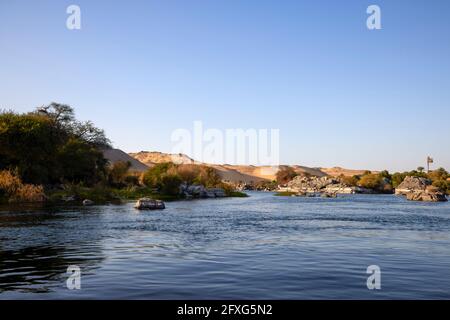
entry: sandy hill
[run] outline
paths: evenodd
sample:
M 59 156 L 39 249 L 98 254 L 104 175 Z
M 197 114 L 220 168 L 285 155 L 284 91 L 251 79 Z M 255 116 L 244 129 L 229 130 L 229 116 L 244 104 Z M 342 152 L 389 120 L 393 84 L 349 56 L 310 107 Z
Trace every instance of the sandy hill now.
M 342 175 L 347 176 L 361 175 L 365 173 L 368 170 L 361 170 L 347 169 L 339 167 L 334 167 L 330 168 L 320 168 L 320 170 L 328 175 L 333 176 L 338 176 Z M 379 173 L 376 171 L 372 171 L 372 173 Z
M 128 161 L 132 164 L 131 165 L 130 171 L 141 172 L 145 172 L 149 167 L 145 164 L 141 162 L 129 155 L 123 151 L 118 149 L 104 149 L 103 152 L 104 157 L 112 164 L 116 162 L 121 161 L 125 162 Z
M 153 151 L 141 151 L 136 153 L 129 153 L 130 156 L 143 163 L 147 165 L 147 166 L 151 166 L 157 163 L 172 162 L 179 164 L 200 164 L 200 163 L 183 154 L 172 154 Z
M 202 164 L 210 166 L 216 169 L 222 177 L 225 180 L 237 183 L 241 182 L 248 183 L 256 182 L 264 180 L 275 180 L 276 174 L 278 170 L 289 167 L 293 168 L 298 174 L 306 173 L 311 175 L 320 177 L 329 175 L 334 176 L 338 176 L 342 174 L 346 176 L 351 176 L 364 173 L 366 170 L 354 170 L 337 167 L 329 168 L 314 168 L 297 165 L 282 165 L 278 167 L 264 166 L 240 165 L 233 165 L 225 164 L 221 165 L 213 164 L 206 164 L 196 161 L 184 154 L 173 154 L 151 151 L 141 151 L 136 153 L 130 153 L 129 155 L 148 167 L 150 167 L 157 163 L 170 162 L 185 164 Z

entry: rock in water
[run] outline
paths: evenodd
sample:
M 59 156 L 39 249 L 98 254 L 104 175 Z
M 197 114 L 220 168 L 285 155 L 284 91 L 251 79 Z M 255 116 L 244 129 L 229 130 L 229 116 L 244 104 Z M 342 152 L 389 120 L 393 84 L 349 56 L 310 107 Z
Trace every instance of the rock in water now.
M 89 206 L 94 204 L 94 201 L 88 199 L 84 199 L 86 200 L 83 200 L 82 204 L 85 206 Z
M 332 192 L 325 192 L 321 194 L 321 197 L 326 198 L 336 198 L 337 196 L 337 194 Z
M 180 187 L 180 194 L 185 196 L 187 199 L 194 198 L 208 198 L 225 197 L 226 195 L 225 190 L 221 188 L 206 188 L 202 185 L 192 185 L 182 184 Z
M 150 198 L 140 198 L 136 203 L 134 207 L 137 209 L 142 210 L 148 209 L 147 210 L 165 209 L 165 205 L 163 201 L 159 200 L 155 200 Z
M 225 197 L 226 195 L 225 190 L 221 188 L 211 188 L 207 189 L 208 195 L 209 193 L 213 196 L 210 197 Z
M 443 202 L 448 201 L 444 193 L 442 192 L 437 188 L 433 186 L 427 186 L 424 191 L 419 190 L 407 193 L 406 196 L 407 200 L 416 201 L 437 202 Z

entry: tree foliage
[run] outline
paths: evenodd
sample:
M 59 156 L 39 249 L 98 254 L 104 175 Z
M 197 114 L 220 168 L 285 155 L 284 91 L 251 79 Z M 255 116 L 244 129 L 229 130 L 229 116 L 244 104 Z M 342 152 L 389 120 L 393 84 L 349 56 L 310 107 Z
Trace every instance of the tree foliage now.
M 143 175 L 143 181 L 146 186 L 158 189 L 163 193 L 168 194 L 173 194 L 178 193 L 179 187 L 182 183 L 190 185 L 196 184 L 197 185 L 202 185 L 208 188 L 217 187 L 225 187 L 220 176 L 215 169 L 204 165 L 188 164 L 176 164 L 170 162 L 164 163 L 156 164 Z
M 69 106 L 55 103 L 39 108 L 34 112 L 19 114 L 12 111 L 6 111 L 0 112 L 0 169 L 7 169 L 16 170 L 21 179 L 26 183 L 39 184 L 52 184 L 68 182 L 92 184 L 104 178 L 106 162 L 99 148 L 109 146 L 109 141 L 102 130 L 97 128 L 90 122 L 80 122 L 76 120 L 73 109 Z

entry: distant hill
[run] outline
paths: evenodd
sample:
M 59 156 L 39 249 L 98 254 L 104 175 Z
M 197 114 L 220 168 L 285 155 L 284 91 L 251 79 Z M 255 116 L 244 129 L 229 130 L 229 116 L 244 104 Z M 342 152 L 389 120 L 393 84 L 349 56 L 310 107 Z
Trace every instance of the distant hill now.
M 131 164 L 131 168 L 130 169 L 131 171 L 140 172 L 145 172 L 149 167 L 143 163 L 137 160 L 123 151 L 119 149 L 104 149 L 103 152 L 104 157 L 112 164 L 119 161 L 127 162 L 128 160 Z
M 339 167 L 334 167 L 330 168 L 320 168 L 320 170 L 328 175 L 333 176 L 341 176 L 339 175 L 349 176 L 360 175 L 364 174 L 367 170 L 361 170 L 347 169 Z M 378 173 L 378 171 L 372 171 L 372 173 Z
M 327 168 L 314 168 L 297 165 L 282 165 L 278 167 L 243 165 L 233 165 L 225 164 L 221 165 L 213 164 L 208 164 L 196 161 L 188 156 L 183 154 L 171 154 L 153 151 L 141 151 L 136 153 L 131 153 L 128 155 L 147 167 L 151 167 L 157 163 L 172 162 L 182 164 L 203 164 L 215 168 L 224 180 L 237 183 L 241 182 L 248 183 L 271 180 L 275 180 L 276 172 L 280 169 L 290 167 L 300 174 L 305 173 L 311 175 L 320 177 L 329 175 L 332 176 L 338 176 L 342 174 L 345 176 L 350 176 L 362 174 L 367 170 L 352 170 L 339 167 Z
M 150 167 L 157 163 L 172 162 L 179 164 L 200 164 L 200 162 L 195 161 L 186 155 L 182 154 L 171 154 L 153 151 L 141 151 L 136 153 L 129 153 L 129 157 L 130 156 L 145 164 Z

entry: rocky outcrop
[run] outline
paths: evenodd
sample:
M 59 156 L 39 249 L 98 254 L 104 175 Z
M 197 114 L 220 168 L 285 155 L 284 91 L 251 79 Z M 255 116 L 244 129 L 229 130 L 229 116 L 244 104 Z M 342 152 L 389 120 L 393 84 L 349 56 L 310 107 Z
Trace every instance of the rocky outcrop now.
M 182 184 L 180 187 L 180 194 L 189 199 L 192 198 L 212 198 L 225 197 L 226 195 L 225 190 L 221 188 L 206 188 L 202 185 L 190 185 Z
M 330 193 L 341 194 L 352 194 L 356 193 L 357 188 L 353 187 L 350 187 L 344 184 L 340 183 L 338 184 L 331 184 L 325 187 L 324 192 Z
M 400 195 L 407 195 L 410 193 L 416 193 L 425 191 L 427 187 L 431 185 L 431 180 L 427 179 L 427 178 L 411 176 L 407 176 L 400 185 L 399 184 L 395 190 L 395 194 Z
M 136 203 L 134 207 L 137 209 L 142 210 L 148 210 L 165 209 L 165 205 L 163 201 L 159 200 L 155 200 L 150 198 L 140 198 Z
M 406 196 L 407 200 L 416 201 L 437 202 L 443 202 L 448 201 L 445 195 L 446 194 L 442 192 L 437 188 L 433 186 L 428 186 L 423 190 L 418 190 L 411 192 L 409 192 Z
M 307 176 L 295 176 L 286 186 L 286 191 L 297 192 L 305 192 L 309 193 L 320 192 L 320 190 L 331 184 L 337 184 L 340 182 L 334 178 L 326 177 L 320 177 L 311 176 L 313 177 Z

